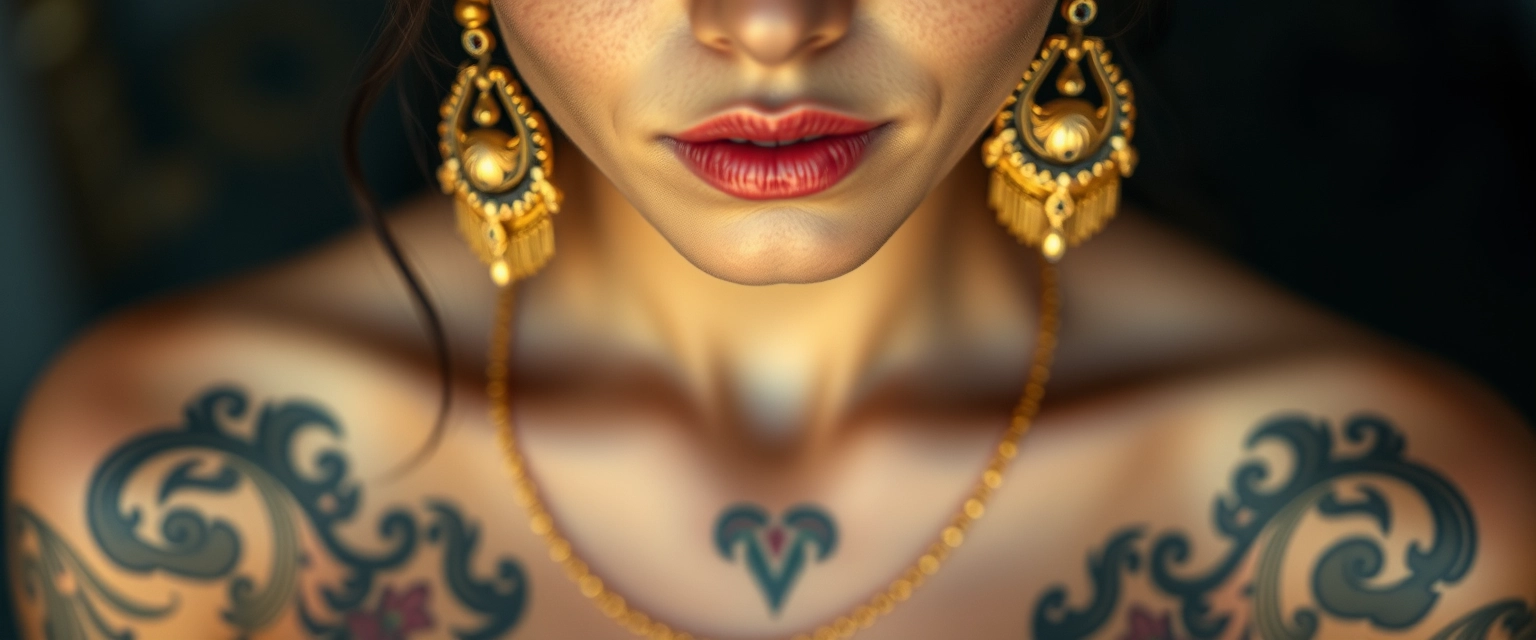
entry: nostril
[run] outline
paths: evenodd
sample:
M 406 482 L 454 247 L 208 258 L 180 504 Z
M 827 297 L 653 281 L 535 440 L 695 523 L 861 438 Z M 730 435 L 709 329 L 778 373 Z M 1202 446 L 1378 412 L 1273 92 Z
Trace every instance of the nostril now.
M 823 49 L 841 38 L 824 32 L 818 32 L 808 37 L 802 44 L 800 48 L 804 50 L 814 50 Z
M 706 47 L 725 53 L 730 53 L 735 49 L 730 34 L 723 29 L 719 8 L 706 3 L 695 4 L 690 16 L 691 28 L 695 40 Z
M 847 30 L 852 11 L 852 0 L 693 0 L 689 14 L 695 38 L 703 45 L 723 52 L 740 54 L 767 65 L 783 64 L 806 53 L 830 46 L 843 37 Z

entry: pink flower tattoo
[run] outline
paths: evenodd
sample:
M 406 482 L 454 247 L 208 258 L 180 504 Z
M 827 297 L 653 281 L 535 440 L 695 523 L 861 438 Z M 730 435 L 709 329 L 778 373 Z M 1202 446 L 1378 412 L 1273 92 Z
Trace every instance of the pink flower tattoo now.
M 426 606 L 430 590 L 425 582 L 417 584 L 398 596 L 392 587 L 385 586 L 377 607 L 371 611 L 354 611 L 347 616 L 347 625 L 353 640 L 404 640 L 417 631 L 432 629 L 434 622 Z
M 1174 640 L 1170 615 L 1166 612 L 1156 616 L 1140 606 L 1133 606 L 1130 612 L 1130 624 L 1126 634 L 1122 636 L 1120 640 Z

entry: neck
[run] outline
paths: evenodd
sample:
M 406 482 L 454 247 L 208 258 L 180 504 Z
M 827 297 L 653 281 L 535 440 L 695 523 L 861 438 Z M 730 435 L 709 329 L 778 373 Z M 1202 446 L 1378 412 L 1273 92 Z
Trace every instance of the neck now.
M 585 343 L 594 333 L 668 372 L 716 429 L 761 445 L 783 445 L 829 436 L 885 385 L 908 386 L 963 363 L 969 342 L 997 342 L 991 334 L 1002 330 L 1025 348 L 1033 338 L 1035 270 L 1010 238 L 993 223 L 985 202 L 986 174 L 979 162 L 964 161 L 938 186 L 886 244 L 867 263 L 838 278 L 812 284 L 749 286 L 720 280 L 689 264 L 591 164 L 571 153 L 563 159 L 559 179 L 568 197 L 557 223 L 559 253 L 545 274 L 531 282 L 526 293 L 527 313 L 543 316 L 535 308 L 559 309 L 558 316 L 588 318 Z M 1021 346 L 1008 360 L 1021 362 L 1028 352 Z

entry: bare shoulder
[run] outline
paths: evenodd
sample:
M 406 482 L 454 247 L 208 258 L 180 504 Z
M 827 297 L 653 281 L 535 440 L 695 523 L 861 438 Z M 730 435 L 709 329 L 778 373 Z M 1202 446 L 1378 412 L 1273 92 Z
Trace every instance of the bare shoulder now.
M 391 341 L 388 328 L 337 319 L 322 307 L 283 309 L 283 300 L 255 299 L 274 279 L 331 277 L 324 268 L 288 264 L 274 274 L 156 303 L 112 317 L 76 340 L 37 382 L 14 431 L 6 505 L 20 625 L 28 638 L 141 637 L 153 638 L 337 636 L 394 606 L 419 606 L 427 591 L 449 583 L 407 570 L 419 566 L 428 526 L 441 527 L 442 543 L 472 544 L 469 517 L 450 499 L 391 512 L 397 494 L 376 495 L 367 482 L 405 460 L 426 440 L 441 394 L 435 370 L 410 346 Z M 396 315 L 411 319 L 410 303 L 393 299 L 365 304 L 403 303 Z
M 1138 477 L 1149 478 L 1148 487 L 1128 487 L 1116 521 L 1082 551 L 1090 581 L 1064 583 L 1042 593 L 1036 607 L 1036 638 L 1100 637 L 1100 632 L 1125 630 L 1129 637 L 1161 637 L 1240 638 L 1253 637 L 1494 639 L 1536 637 L 1536 543 L 1536 440 L 1530 428 L 1502 401 L 1462 373 L 1412 353 L 1374 345 L 1361 349 L 1325 348 L 1278 355 L 1124 390 L 1111 406 L 1137 425 L 1120 433 L 1132 443 Z
M 1339 424 L 1340 448 L 1345 440 L 1364 444 L 1379 433 L 1395 435 L 1379 443 L 1431 461 L 1450 473 L 1463 477 L 1462 483 L 1480 483 L 1501 477 L 1503 487 L 1536 486 L 1536 434 L 1507 403 L 1467 374 L 1424 355 L 1386 345 L 1374 344 L 1359 349 L 1329 348 L 1281 354 L 1226 369 L 1203 372 L 1174 387 L 1175 403 L 1194 413 L 1181 433 L 1194 440 L 1221 436 L 1249 415 L 1312 415 Z M 1392 424 L 1391 430 L 1347 426 L 1352 422 L 1382 422 Z
M 1475 638 L 1536 636 L 1536 543 L 1536 436 L 1512 409 L 1480 384 L 1449 367 L 1411 353 L 1388 349 L 1363 352 L 1324 353 L 1266 367 L 1239 397 L 1252 408 L 1270 407 L 1271 414 L 1252 428 L 1244 440 L 1254 469 L 1270 469 L 1268 479 L 1238 469 L 1231 481 L 1239 509 L 1275 511 L 1255 576 L 1255 623 L 1263 633 L 1300 629 L 1308 624 L 1277 604 L 1280 594 L 1309 590 L 1318 617 L 1331 623 L 1331 637 L 1373 637 L 1413 630 L 1410 635 Z M 1287 506 L 1275 508 L 1276 500 L 1265 496 L 1289 497 Z M 1266 575 L 1265 560 L 1277 567 Z
M 62 451 L 88 465 L 81 444 L 96 443 L 104 447 L 181 415 L 185 403 L 205 388 L 240 385 L 269 396 L 320 398 L 351 411 L 360 422 L 391 415 L 401 420 L 430 420 L 441 391 L 416 314 L 391 264 L 371 239 L 354 232 L 312 251 L 254 273 L 117 312 L 76 338 L 39 377 L 21 413 L 14 442 L 13 476 L 24 484 L 30 476 L 46 477 L 62 469 L 48 452 Z
M 390 411 L 400 411 L 410 398 L 431 406 L 438 391 L 418 365 L 416 354 L 402 348 L 391 352 L 386 341 L 360 327 L 326 323 L 319 312 L 309 316 L 265 308 L 261 301 L 248 306 L 232 301 L 246 294 L 248 285 L 239 284 L 157 302 L 112 316 L 77 338 L 39 378 L 21 413 L 13 445 L 17 453 L 11 468 L 17 480 L 26 480 L 35 464 L 50 472 L 59 470 L 47 456 L 30 455 L 62 448 L 78 459 L 87 443 L 111 443 L 180 415 L 184 403 L 203 389 L 224 385 L 250 386 L 272 396 L 319 397 L 366 412 L 359 419 L 375 418 L 364 407 L 374 403 L 354 401 L 364 396 L 402 398 Z

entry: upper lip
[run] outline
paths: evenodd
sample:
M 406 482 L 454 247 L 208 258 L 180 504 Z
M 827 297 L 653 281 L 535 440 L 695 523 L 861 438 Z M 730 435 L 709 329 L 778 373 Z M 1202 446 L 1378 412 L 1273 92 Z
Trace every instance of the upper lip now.
M 696 143 L 726 140 L 784 143 L 815 137 L 860 134 L 876 128 L 879 124 L 828 111 L 812 108 L 801 108 L 779 114 L 766 114 L 748 109 L 738 109 L 715 116 L 670 137 L 683 142 Z

